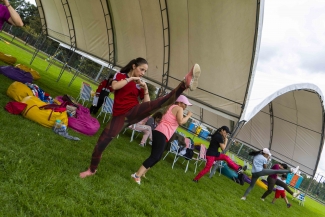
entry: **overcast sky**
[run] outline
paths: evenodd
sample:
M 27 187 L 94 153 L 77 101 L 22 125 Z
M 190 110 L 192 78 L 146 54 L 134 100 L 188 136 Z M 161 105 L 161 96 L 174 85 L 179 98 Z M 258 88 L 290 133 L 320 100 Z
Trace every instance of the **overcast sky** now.
M 306 82 L 315 84 L 322 90 L 323 96 L 325 93 L 325 0 L 265 0 L 264 17 L 262 38 L 257 68 L 254 85 L 267 78 L 280 78 L 286 84 L 291 84 L 295 82 Z M 323 175 L 325 175 L 325 152 L 323 151 L 318 170 Z
M 255 80 L 255 84 L 258 81 L 279 77 L 284 84 L 291 84 L 297 82 L 306 82 L 316 84 L 322 91 L 324 96 L 325 90 L 325 0 L 265 0 L 263 29 L 262 38 Z M 321 161 L 320 160 L 318 171 L 325 175 L 325 151 L 323 151 Z M 27 0 L 34 4 L 35 0 Z

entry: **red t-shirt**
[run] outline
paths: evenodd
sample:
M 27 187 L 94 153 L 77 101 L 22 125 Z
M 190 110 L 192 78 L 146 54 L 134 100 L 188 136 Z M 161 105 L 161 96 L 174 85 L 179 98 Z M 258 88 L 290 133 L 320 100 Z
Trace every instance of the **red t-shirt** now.
M 139 102 L 138 98 L 143 99 L 144 97 L 144 90 L 137 84 L 133 81 L 128 82 L 125 86 L 118 90 L 115 90 L 114 98 L 113 111 L 113 116 L 117 116 L 122 115 L 126 113 L 135 106 L 139 104 Z M 128 77 L 128 75 L 123 73 L 117 72 L 112 80 L 117 81 L 125 80 Z

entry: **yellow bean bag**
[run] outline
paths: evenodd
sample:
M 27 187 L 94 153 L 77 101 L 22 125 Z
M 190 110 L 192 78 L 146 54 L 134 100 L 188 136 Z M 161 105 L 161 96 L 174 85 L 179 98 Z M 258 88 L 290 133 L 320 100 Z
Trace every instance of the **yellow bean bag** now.
M 264 182 L 259 179 L 256 181 L 256 185 L 257 185 L 265 190 L 269 189 L 268 188 L 268 187 Z
M 67 126 L 68 126 L 68 118 L 67 113 L 66 111 L 62 112 L 55 112 L 51 110 L 53 109 L 39 109 L 39 106 L 40 107 L 47 104 L 39 99 L 38 97 L 32 96 L 27 96 L 21 101 L 26 104 L 28 105 L 22 113 L 23 116 L 28 119 L 38 123 L 44 126 L 49 128 L 54 126 L 57 119 Z
M 26 85 L 20 82 L 15 81 L 8 87 L 7 91 L 7 95 L 14 100 L 20 102 L 27 96 L 34 96 L 34 95 L 31 89 Z
M 14 57 L 10 55 L 2 53 L 1 51 L 0 53 L 0 60 L 8 64 L 13 65 L 16 63 L 17 59 Z
M 20 69 L 26 71 L 24 72 L 29 72 L 32 76 L 34 80 L 36 80 L 40 79 L 40 77 L 39 73 L 35 70 L 27 66 L 20 64 L 16 64 L 18 65 L 14 66 Z

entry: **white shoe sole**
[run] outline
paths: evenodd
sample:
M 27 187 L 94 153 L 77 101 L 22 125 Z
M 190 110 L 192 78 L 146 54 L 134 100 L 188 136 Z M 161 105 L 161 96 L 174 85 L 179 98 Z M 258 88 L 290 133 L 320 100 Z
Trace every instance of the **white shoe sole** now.
M 191 91 L 196 90 L 198 86 L 198 81 L 201 73 L 200 66 L 197 64 L 195 64 L 193 68 L 193 74 L 191 83 L 189 88 L 190 88 Z

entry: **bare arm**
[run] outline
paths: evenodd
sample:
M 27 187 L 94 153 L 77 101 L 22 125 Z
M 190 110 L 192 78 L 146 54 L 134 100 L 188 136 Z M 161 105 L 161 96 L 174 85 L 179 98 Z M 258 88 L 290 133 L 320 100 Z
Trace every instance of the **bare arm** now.
M 189 111 L 185 117 L 184 116 L 183 112 L 183 108 L 179 107 L 181 106 L 177 106 L 172 109 L 174 111 L 171 111 L 175 114 L 176 112 L 176 118 L 179 125 L 185 124 L 192 115 L 193 114 Z
M 8 0 L 2 0 L 2 2 L 3 2 L 5 6 L 7 6 L 8 9 L 10 14 L 10 18 L 8 20 L 9 23 L 15 26 L 19 26 L 22 27 L 24 25 L 22 21 L 20 16 L 15 10 L 9 3 Z
M 129 77 L 131 78 L 127 78 L 123 80 L 117 81 L 112 81 L 112 85 L 111 86 L 113 90 L 118 90 L 122 88 L 128 83 L 134 81 L 136 82 L 141 79 L 138 77 Z
M 224 138 L 224 143 L 220 143 L 220 147 L 222 150 L 223 151 L 226 147 L 227 141 L 228 143 L 228 138 Z

